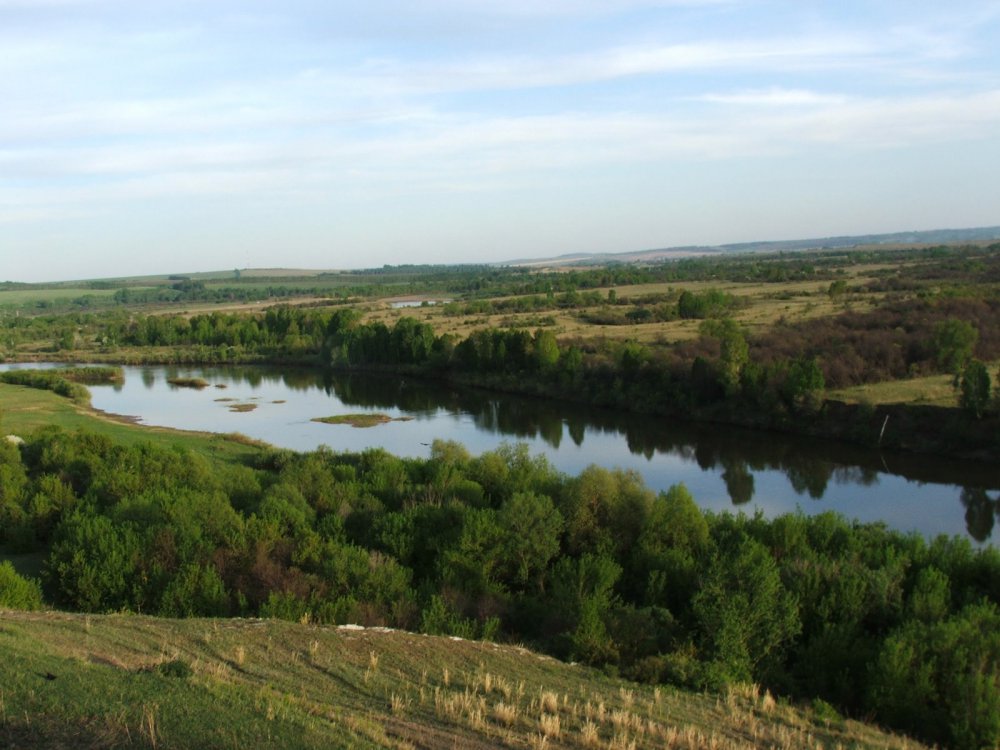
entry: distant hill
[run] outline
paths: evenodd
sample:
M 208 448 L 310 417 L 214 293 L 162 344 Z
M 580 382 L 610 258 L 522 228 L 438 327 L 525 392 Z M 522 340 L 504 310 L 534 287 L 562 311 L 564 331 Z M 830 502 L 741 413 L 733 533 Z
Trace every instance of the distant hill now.
M 1000 226 L 960 229 L 943 229 L 862 235 L 840 236 L 793 240 L 743 242 L 711 246 L 680 246 L 640 251 L 615 253 L 586 253 L 568 254 L 542 259 L 522 259 L 503 262 L 495 265 L 525 266 L 598 265 L 612 262 L 627 263 L 652 262 L 689 257 L 728 253 L 773 252 L 788 252 L 825 249 L 927 245 L 988 242 L 1000 240 Z

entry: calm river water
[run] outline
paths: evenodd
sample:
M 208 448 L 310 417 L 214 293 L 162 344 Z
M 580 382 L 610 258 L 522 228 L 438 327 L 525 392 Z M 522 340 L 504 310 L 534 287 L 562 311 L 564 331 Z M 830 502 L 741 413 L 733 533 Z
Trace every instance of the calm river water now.
M 357 451 L 378 446 L 401 456 L 427 457 L 433 439 L 455 440 L 477 455 L 506 442 L 525 442 L 533 453 L 544 454 L 559 471 L 575 475 L 590 464 L 636 470 L 655 491 L 683 482 L 701 506 L 714 511 L 761 512 L 768 517 L 798 509 L 809 515 L 829 510 L 863 521 L 881 521 L 894 528 L 932 536 L 940 533 L 966 535 L 979 544 L 994 544 L 1000 537 L 994 529 L 1000 510 L 1000 468 L 981 464 L 875 451 L 834 443 L 712 425 L 696 425 L 475 390 L 457 390 L 436 383 L 380 376 L 255 367 L 182 368 L 174 367 L 126 367 L 124 385 L 91 387 L 93 407 L 112 413 L 133 416 L 146 424 L 194 430 L 241 433 L 283 447 L 309 451 L 323 444 L 336 451 Z M 366 428 L 311 422 L 311 418 L 372 411 L 409 419 Z M 203 377 L 212 385 L 201 390 L 172 386 L 168 377 Z M 254 405 L 250 411 L 231 411 L 234 405 Z

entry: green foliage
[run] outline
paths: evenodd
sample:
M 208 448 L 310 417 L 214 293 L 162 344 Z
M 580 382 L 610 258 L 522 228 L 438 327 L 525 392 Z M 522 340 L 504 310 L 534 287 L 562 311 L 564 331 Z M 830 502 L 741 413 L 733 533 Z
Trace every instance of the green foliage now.
M 925 542 L 875 526 L 855 525 L 831 513 L 764 518 L 704 514 L 683 485 L 655 497 L 635 474 L 590 467 L 575 477 L 562 476 L 524 446 L 507 445 L 474 458 L 459 444 L 436 441 L 427 460 L 398 458 L 380 450 L 357 454 L 262 452 L 254 465 L 221 470 L 205 459 L 144 444 L 128 447 L 94 435 L 50 430 L 31 436 L 21 448 L 0 444 L 2 512 L 44 552 L 43 585 L 48 603 L 85 611 L 130 610 L 178 617 L 234 614 L 326 623 L 384 625 L 473 638 L 512 639 L 542 646 L 552 653 L 641 679 L 715 688 L 736 681 L 754 681 L 797 698 L 825 701 L 845 715 L 869 713 L 900 728 L 954 744 L 989 736 L 995 676 L 992 639 L 973 645 L 971 633 L 994 626 L 1000 593 L 1000 553 L 956 540 Z M 914 683 L 948 729 L 939 731 L 903 706 L 903 686 Z M 965 490 L 963 500 L 973 514 L 993 521 L 994 500 L 983 490 Z M 0 567 L 0 591 L 24 591 L 24 582 Z
M 970 412 L 977 418 L 981 418 L 990 402 L 991 394 L 991 379 L 987 367 L 980 360 L 972 359 L 965 366 L 961 374 L 960 389 L 960 406 Z
M 451 609 L 441 596 L 433 595 L 427 607 L 423 611 L 420 626 L 421 631 L 429 634 L 454 636 L 470 639 L 476 637 L 477 629 L 475 620 L 471 618 L 463 618 Z
M 692 319 L 706 318 L 720 315 L 736 306 L 737 301 L 734 296 L 716 289 L 709 289 L 701 293 L 693 292 L 686 290 L 682 292 L 678 300 L 678 313 L 681 318 Z
M 41 588 L 37 581 L 20 576 L 9 561 L 2 561 L 0 565 L 0 609 L 29 610 L 36 610 L 42 608 L 42 595 Z
M 923 569 L 918 573 L 907 603 L 907 608 L 913 619 L 925 623 L 933 623 L 944 619 L 952 609 L 951 602 L 950 582 L 947 575 L 935 567 L 930 566 Z
M 534 348 L 537 366 L 540 370 L 547 371 L 551 371 L 557 364 L 559 360 L 560 354 L 559 346 L 554 334 L 550 331 L 542 330 L 535 331 L 534 342 Z
M 933 345 L 938 365 L 942 371 L 953 374 L 957 381 L 965 366 L 971 358 L 976 343 L 979 337 L 979 333 L 973 325 L 967 321 L 951 318 L 938 323 L 933 330 Z
M 703 585 L 693 599 L 692 609 L 698 623 L 704 650 L 708 659 L 716 665 L 718 674 L 732 681 L 754 681 L 761 677 L 759 669 L 764 660 L 775 655 L 801 631 L 801 623 L 796 602 L 783 585 L 774 559 L 760 543 L 737 531 L 721 542 L 719 550 L 712 558 Z
M 616 598 L 613 589 L 623 569 L 607 555 L 584 554 L 581 558 L 562 558 L 556 563 L 553 573 L 553 602 L 561 616 L 566 619 L 568 636 L 568 651 L 571 658 L 590 664 L 603 664 L 617 660 L 617 648 L 607 631 L 607 621 Z
M 825 380 L 816 358 L 814 358 L 793 360 L 788 368 L 784 386 L 784 394 L 789 404 L 797 408 L 814 409 L 819 405 L 819 400 L 822 392 L 825 387 Z
M 43 571 L 43 579 L 50 594 L 57 603 L 75 609 L 90 612 L 104 612 L 136 607 L 141 604 L 137 573 L 141 550 L 138 536 L 129 526 L 117 524 L 105 516 L 82 513 L 74 513 L 60 525 Z
M 81 404 L 90 404 L 90 392 L 83 386 L 78 384 L 63 376 L 60 370 L 13 370 L 0 373 L 0 382 L 51 391 Z
M 165 589 L 159 607 L 159 615 L 173 617 L 207 616 L 211 617 L 228 615 L 230 610 L 228 595 L 223 582 L 214 568 L 193 563 L 188 563 L 181 568 Z
M 675 485 L 655 500 L 634 547 L 631 579 L 646 584 L 640 599 L 650 605 L 666 606 L 673 612 L 685 612 L 689 606 L 691 598 L 698 587 L 701 565 L 710 545 L 709 524 L 684 485 Z
M 735 392 L 739 384 L 742 371 L 749 361 L 749 347 L 743 331 L 730 317 L 725 319 L 707 321 L 701 325 L 700 332 L 705 336 L 713 337 L 719 340 L 720 348 L 720 360 L 723 382 L 727 392 L 731 394 Z
M 872 692 L 873 704 L 887 721 L 910 728 L 922 736 L 964 750 L 993 747 L 1000 743 L 1000 611 L 992 603 L 969 606 L 950 618 L 935 622 L 912 621 L 899 629 L 886 640 L 874 669 Z

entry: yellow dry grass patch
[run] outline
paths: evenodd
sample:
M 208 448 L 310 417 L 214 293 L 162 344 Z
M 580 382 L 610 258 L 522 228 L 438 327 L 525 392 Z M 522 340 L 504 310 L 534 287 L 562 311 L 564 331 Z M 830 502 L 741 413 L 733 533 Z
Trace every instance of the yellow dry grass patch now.
M 261 620 L 168 620 L 131 615 L 94 616 L 53 613 L 4 613 L 0 653 L 0 680 L 7 722 L 0 730 L 17 731 L 34 746 L 49 746 L 69 728 L 78 739 L 96 722 L 124 736 L 156 738 L 163 747 L 244 746 L 254 738 L 269 737 L 262 747 L 461 748 L 663 748 L 739 750 L 754 748 L 920 748 L 919 744 L 852 721 L 829 722 L 779 701 L 751 685 L 719 696 L 625 683 L 591 669 L 564 664 L 521 648 L 378 629 L 351 629 Z M 191 667 L 191 676 L 185 680 L 156 676 L 157 665 L 179 659 Z M 49 683 L 37 675 L 58 675 Z
M 630 325 L 606 325 L 589 323 L 581 319 L 581 314 L 601 310 L 603 304 L 569 310 L 555 309 L 519 313 L 475 314 L 454 316 L 446 315 L 441 305 L 411 308 L 393 308 L 387 299 L 358 305 L 365 323 L 379 321 L 391 328 L 401 317 L 412 317 L 431 326 L 438 335 L 451 334 L 464 338 L 477 331 L 492 328 L 521 328 L 532 330 L 542 327 L 540 321 L 549 320 L 545 327 L 561 339 L 603 338 L 613 340 L 635 340 L 651 345 L 664 345 L 697 338 L 701 320 L 678 320 Z M 848 293 L 843 299 L 833 300 L 828 295 L 829 281 L 813 281 L 777 283 L 697 282 L 659 283 L 607 287 L 594 290 L 606 301 L 609 290 L 614 289 L 619 300 L 634 301 L 654 295 L 679 295 L 682 291 L 703 292 L 712 288 L 738 297 L 742 305 L 729 314 L 734 320 L 754 332 L 763 332 L 778 322 L 793 322 L 838 314 L 848 309 L 859 312 L 871 310 L 884 295 Z M 852 285 L 867 282 L 872 277 L 856 272 L 857 276 L 848 280 Z M 523 295 L 512 295 L 495 301 L 515 299 Z
M 873 405 L 905 403 L 953 407 L 959 405 L 959 391 L 953 386 L 953 377 L 949 375 L 936 374 L 927 376 L 850 387 L 829 392 L 828 397 L 835 400 L 840 400 L 850 403 L 869 403 Z M 995 378 L 1000 360 L 986 363 L 991 376 Z

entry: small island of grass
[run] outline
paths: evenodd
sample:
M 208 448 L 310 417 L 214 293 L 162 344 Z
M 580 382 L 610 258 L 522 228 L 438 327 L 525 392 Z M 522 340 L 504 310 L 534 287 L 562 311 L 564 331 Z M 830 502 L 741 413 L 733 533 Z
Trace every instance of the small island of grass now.
M 403 417 L 393 418 L 385 414 L 379 413 L 362 413 L 358 414 L 337 415 L 326 417 L 320 417 L 314 418 L 310 421 L 328 424 L 348 424 L 354 427 L 363 428 L 371 427 L 393 421 L 409 421 L 413 417 Z
M 202 389 L 208 386 L 209 382 L 202 378 L 194 377 L 171 377 L 166 379 L 169 384 L 179 387 L 182 387 L 198 389 Z
M 257 407 L 257 404 L 251 403 L 237 403 L 229 406 L 229 411 L 238 413 L 254 411 Z

